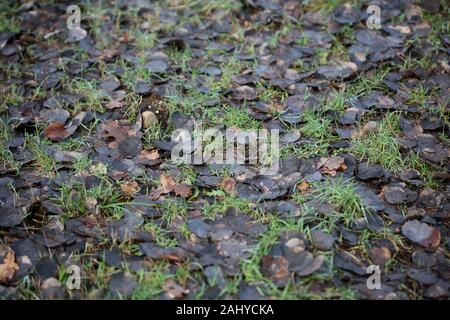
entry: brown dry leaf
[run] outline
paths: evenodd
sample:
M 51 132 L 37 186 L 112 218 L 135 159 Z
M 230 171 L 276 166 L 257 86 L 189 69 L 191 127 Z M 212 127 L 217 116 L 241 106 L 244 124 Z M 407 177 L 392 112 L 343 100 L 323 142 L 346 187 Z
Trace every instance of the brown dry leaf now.
M 107 48 L 103 50 L 98 58 L 101 60 L 108 60 L 112 58 L 113 57 L 118 54 L 118 50 L 115 48 Z
M 101 135 L 101 137 L 106 138 L 109 142 L 108 146 L 113 149 L 117 148 L 121 142 L 125 140 L 128 136 L 129 131 L 130 127 L 128 126 L 120 126 L 118 120 L 110 120 L 105 124 L 101 124 L 101 128 L 104 132 Z
M 121 189 L 124 194 L 128 196 L 132 195 L 138 192 L 139 190 L 139 184 L 135 181 L 126 181 L 121 185 Z
M 352 138 L 361 138 L 366 136 L 370 133 L 377 133 L 379 129 L 379 125 L 377 122 L 373 121 L 368 121 L 363 127 L 359 129 L 354 131 L 352 135 Z
M 180 196 L 183 198 L 187 198 L 191 196 L 192 195 L 192 191 L 190 187 L 185 184 L 179 184 L 174 186 L 173 190 L 175 193 L 175 194 Z
M 167 175 L 163 174 L 161 174 L 160 179 L 160 185 L 156 190 L 151 193 L 150 198 L 155 199 L 159 198 L 162 194 L 166 194 L 171 192 L 175 192 L 175 194 L 180 196 L 184 198 L 191 196 L 192 192 L 190 187 L 185 184 L 177 184 L 175 180 L 171 177 Z
M 172 299 L 178 299 L 182 298 L 187 294 L 189 293 L 189 290 L 182 287 L 174 281 L 171 278 L 164 283 L 162 287 L 165 292 L 167 298 Z
M 230 177 L 226 178 L 224 178 L 221 182 L 219 186 L 226 192 L 228 193 L 232 193 L 235 191 L 236 183 L 235 179 Z
M 310 187 L 309 183 L 305 181 L 301 181 L 297 186 L 297 189 L 300 191 L 305 191 L 309 189 Z
M 71 133 L 71 132 L 66 129 L 64 124 L 62 123 L 52 123 L 45 129 L 44 134 L 45 138 L 49 139 L 53 141 L 60 141 L 68 137 Z
M 112 100 L 106 104 L 105 105 L 106 108 L 109 109 L 121 108 L 122 107 L 122 103 L 118 100 Z
M 163 174 L 161 174 L 160 179 L 161 189 L 163 192 L 164 193 L 169 193 L 173 188 L 176 184 L 175 180 L 170 176 Z
M 159 149 L 147 150 L 149 149 L 145 149 L 141 151 L 140 156 L 142 158 L 148 160 L 155 160 L 159 158 L 160 156 L 158 150 Z
M 344 158 L 339 156 L 333 156 L 331 157 L 324 157 L 320 158 L 319 162 L 317 166 L 317 167 L 322 173 L 327 174 L 332 176 L 336 176 L 338 170 L 339 171 L 344 170 L 347 168 L 344 162 Z
M 87 197 L 85 201 L 86 208 L 87 208 L 90 213 L 94 214 L 98 214 L 99 212 L 98 202 L 96 198 L 92 197 Z
M 15 262 L 15 258 L 13 250 L 9 250 L 5 258 L 4 259 L 2 264 L 0 264 L 0 283 L 5 283 L 13 278 L 15 272 L 19 270 L 19 265 Z

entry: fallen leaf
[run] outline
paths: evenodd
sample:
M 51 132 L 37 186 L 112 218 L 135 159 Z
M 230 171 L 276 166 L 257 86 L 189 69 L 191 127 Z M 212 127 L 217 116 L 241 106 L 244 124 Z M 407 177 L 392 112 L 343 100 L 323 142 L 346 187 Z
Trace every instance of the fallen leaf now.
M 124 194 L 128 196 L 130 196 L 138 192 L 139 190 L 139 184 L 135 181 L 126 181 L 121 185 L 121 189 Z
M 439 229 L 428 225 L 429 224 L 419 222 L 418 220 L 410 220 L 405 223 L 401 228 L 402 234 L 410 240 L 428 249 L 434 249 L 438 247 L 440 242 L 441 237 Z
M 171 192 L 175 192 L 175 194 L 180 196 L 184 198 L 191 196 L 192 192 L 190 187 L 185 184 L 177 184 L 177 182 L 171 177 L 167 175 L 163 174 L 161 174 L 160 179 L 160 186 L 150 194 L 150 198 L 154 200 L 155 200 L 161 196 L 162 194 L 166 194 Z
M 122 108 L 120 107 L 122 107 L 122 103 L 120 101 L 116 100 L 113 100 L 109 102 L 104 106 L 108 109 Z
M 0 283 L 5 283 L 13 278 L 15 272 L 19 270 L 19 265 L 15 262 L 15 258 L 13 250 L 9 250 L 4 259 L 2 264 L 0 264 Z
M 297 186 L 297 189 L 300 191 L 305 191 L 309 189 L 310 187 L 309 183 L 305 181 L 301 181 Z
M 44 134 L 45 138 L 49 139 L 53 141 L 60 141 L 66 138 L 71 134 L 65 127 L 63 123 L 52 123 L 45 129 Z
M 324 157 L 320 158 L 319 163 L 318 161 L 317 167 L 323 174 L 327 174 L 332 176 L 336 176 L 337 172 L 337 171 L 341 171 L 346 169 L 347 168 L 344 162 L 344 158 L 339 156 L 334 156 L 330 157 Z
M 105 140 L 109 141 L 108 146 L 112 149 L 114 149 L 118 147 L 120 143 L 124 141 L 128 136 L 129 131 L 130 127 L 128 126 L 120 126 L 118 120 L 111 120 L 104 124 L 101 124 L 101 128 L 103 131 L 103 133 L 101 133 L 101 137 L 107 139 Z
M 175 180 L 170 176 L 163 174 L 160 177 L 160 179 L 161 189 L 163 193 L 169 193 L 173 188 L 176 184 Z
M 158 124 L 158 120 L 154 112 L 150 111 L 146 111 L 142 113 L 143 127 L 145 129 L 151 127 L 152 127 Z
M 86 208 L 90 211 L 88 212 L 95 214 L 99 212 L 98 202 L 96 198 L 92 197 L 87 197 L 85 201 Z
M 269 256 L 263 256 L 261 260 L 261 270 L 263 274 L 267 277 L 272 280 L 277 280 L 286 279 L 289 277 L 288 262 L 284 257 L 280 256 L 275 257 Z
M 164 283 L 162 287 L 165 292 L 166 297 L 170 299 L 178 299 L 182 298 L 187 294 L 189 293 L 189 290 L 182 287 L 174 281 L 171 278 Z
M 228 193 L 232 193 L 235 191 L 236 183 L 235 179 L 230 177 L 226 178 L 224 178 L 221 182 L 219 186 L 226 192 Z
M 173 192 L 174 190 L 175 194 L 180 196 L 183 198 L 187 198 L 191 196 L 192 195 L 192 191 L 190 187 L 185 184 L 178 184 L 173 187 Z
M 140 156 L 142 158 L 148 160 L 155 160 L 159 158 L 160 157 L 159 154 L 158 149 L 148 150 L 149 149 L 145 149 L 141 151 Z

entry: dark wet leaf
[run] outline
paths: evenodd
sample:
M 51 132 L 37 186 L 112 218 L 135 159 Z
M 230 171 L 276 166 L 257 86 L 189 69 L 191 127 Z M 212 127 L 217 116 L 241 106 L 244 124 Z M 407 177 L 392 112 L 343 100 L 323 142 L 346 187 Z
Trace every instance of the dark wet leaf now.
M 314 230 L 312 231 L 311 232 L 311 237 L 312 245 L 318 249 L 320 250 L 327 251 L 331 249 L 334 243 L 334 237 L 331 235 L 324 232 L 320 230 Z
M 226 239 L 221 241 L 217 243 L 217 250 L 219 254 L 228 257 L 243 259 L 250 256 L 250 254 L 247 242 L 245 239 L 233 238 L 229 238 L 231 239 Z
M 347 252 L 342 252 L 335 255 L 333 260 L 336 267 L 356 274 L 360 276 L 365 276 L 366 272 L 365 268 L 361 261 L 355 256 Z
M 119 88 L 121 85 L 119 80 L 115 77 L 111 77 L 102 81 L 100 85 L 100 88 L 108 92 L 112 92 Z
M 109 283 L 109 290 L 114 297 L 121 298 L 125 298 L 131 296 L 134 292 L 137 289 L 138 285 L 132 274 L 125 272 L 121 272 L 115 274 L 111 276 Z
M 350 24 L 350 25 L 354 24 L 358 22 L 362 19 L 362 15 L 360 10 L 355 6 L 353 6 L 349 3 L 345 3 L 336 7 L 333 12 L 335 20 L 339 23 L 342 24 Z
M 409 269 L 407 272 L 408 277 L 409 277 L 424 285 L 429 285 L 433 284 L 437 282 L 439 278 L 437 274 L 434 272 L 425 270 L 413 269 Z
M 417 198 L 417 194 L 413 191 L 404 186 L 399 185 L 397 186 L 389 186 L 385 188 L 384 193 L 384 197 L 387 202 L 391 204 L 395 204 L 408 203 L 415 201 Z
M 410 240 L 426 248 L 430 249 L 434 249 L 439 245 L 441 237 L 439 229 L 432 227 L 425 223 L 422 223 L 417 220 L 407 221 L 401 228 L 402 234 Z
M 12 227 L 22 223 L 23 219 L 23 218 L 19 210 L 19 209 L 13 207 L 8 205 L 2 205 L 0 208 L 0 227 Z
M 166 248 L 160 247 L 152 243 L 144 243 L 139 245 L 141 251 L 148 257 L 154 259 L 165 259 L 173 261 L 183 261 L 187 259 L 189 255 L 187 251 L 182 248 L 178 247 L 168 247 Z
M 384 171 L 382 167 L 378 165 L 373 165 L 366 163 L 362 163 L 358 165 L 358 178 L 362 180 L 368 180 L 376 178 L 380 178 L 384 176 Z
M 318 74 L 326 78 L 326 79 L 335 80 L 346 78 L 354 74 L 357 70 L 358 69 L 355 63 L 351 62 L 345 62 L 338 65 L 323 66 L 318 68 L 317 71 Z
M 369 255 L 371 260 L 377 265 L 383 265 L 388 262 L 391 258 L 391 254 L 390 250 L 386 247 L 375 247 L 371 249 L 370 248 Z
M 287 282 L 290 275 L 288 268 L 288 262 L 284 257 L 280 256 L 275 257 L 269 256 L 263 256 L 261 262 L 261 271 L 263 275 L 267 277 L 271 280 L 277 285 L 283 287 Z
M 207 238 L 209 233 L 210 227 L 209 225 L 205 223 L 202 219 L 192 219 L 188 221 L 188 226 L 191 231 L 197 236 L 200 238 Z
M 35 266 L 35 272 L 39 278 L 43 281 L 49 278 L 52 278 L 56 276 L 58 270 L 58 266 L 56 262 L 52 259 L 48 257 L 44 257 L 37 262 Z

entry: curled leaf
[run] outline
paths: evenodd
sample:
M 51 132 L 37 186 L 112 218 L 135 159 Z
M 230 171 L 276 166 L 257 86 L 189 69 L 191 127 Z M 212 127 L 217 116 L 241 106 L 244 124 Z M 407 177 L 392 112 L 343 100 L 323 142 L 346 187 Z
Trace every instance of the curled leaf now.
M 5 283 L 13 278 L 15 272 L 19 270 L 19 265 L 15 262 L 15 258 L 13 250 L 9 250 L 4 259 L 2 264 L 0 264 L 0 283 Z

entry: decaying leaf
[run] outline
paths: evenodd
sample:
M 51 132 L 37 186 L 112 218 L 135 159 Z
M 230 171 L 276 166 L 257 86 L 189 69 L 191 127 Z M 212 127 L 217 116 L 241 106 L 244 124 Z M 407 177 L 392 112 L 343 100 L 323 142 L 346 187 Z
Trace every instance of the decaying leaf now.
M 150 150 L 149 149 L 145 149 L 141 151 L 140 156 L 142 158 L 148 160 L 155 160 L 159 158 L 160 157 L 159 154 L 158 149 L 154 149 Z
M 309 189 L 310 187 L 309 183 L 305 181 L 301 181 L 297 186 L 297 189 L 300 191 L 305 191 Z
M 182 287 L 174 281 L 172 279 L 168 279 L 163 285 L 163 289 L 165 292 L 166 297 L 170 299 L 179 299 L 189 293 L 189 290 Z
M 139 184 L 135 181 L 126 181 L 121 185 L 121 189 L 123 193 L 127 196 L 130 196 L 138 192 L 139 190 Z
M 332 176 L 336 176 L 337 172 L 337 171 L 341 171 L 346 169 L 347 167 L 344 162 L 344 158 L 339 156 L 333 156 L 329 157 L 324 157 L 320 158 L 319 163 L 318 161 L 317 167 L 323 174 L 327 174 Z
M 108 145 L 111 149 L 114 149 L 118 147 L 121 142 L 125 140 L 128 136 L 128 135 L 130 128 L 129 126 L 121 126 L 118 121 L 119 120 L 113 120 L 109 121 L 105 124 L 101 124 L 101 129 L 102 127 L 103 132 L 100 136 L 104 138 L 109 142 Z
M 53 141 L 61 141 L 70 136 L 74 133 L 86 117 L 86 112 L 80 112 L 77 116 L 72 119 L 67 125 L 62 124 L 64 123 L 56 122 L 51 124 L 45 129 L 44 134 L 45 138 L 49 139 Z
M 70 132 L 66 129 L 64 124 L 62 123 L 52 123 L 45 129 L 44 134 L 45 138 L 49 139 L 53 141 L 60 141 L 66 138 L 70 135 Z
M 234 178 L 228 177 L 229 178 L 225 178 L 221 181 L 220 186 L 225 192 L 229 193 L 233 193 L 235 190 L 236 186 L 236 182 Z
M 6 255 L 4 259 L 2 264 L 0 264 L 0 283 L 5 283 L 13 278 L 15 272 L 19 270 L 19 266 L 15 261 L 15 256 L 13 251 L 9 250 Z
M 122 102 L 119 100 L 112 100 L 105 105 L 105 106 L 107 109 L 111 109 L 120 108 L 122 107 Z
M 179 184 L 171 177 L 167 175 L 163 174 L 161 174 L 160 179 L 160 186 L 155 190 L 151 193 L 150 198 L 155 199 L 159 198 L 162 194 L 166 194 L 171 192 L 175 192 L 175 194 L 180 196 L 184 198 L 191 196 L 192 192 L 190 187 L 185 184 Z
M 173 187 L 173 192 L 174 190 L 175 194 L 180 196 L 183 198 L 187 198 L 191 196 L 192 195 L 192 191 L 190 187 L 185 184 L 178 184 Z

